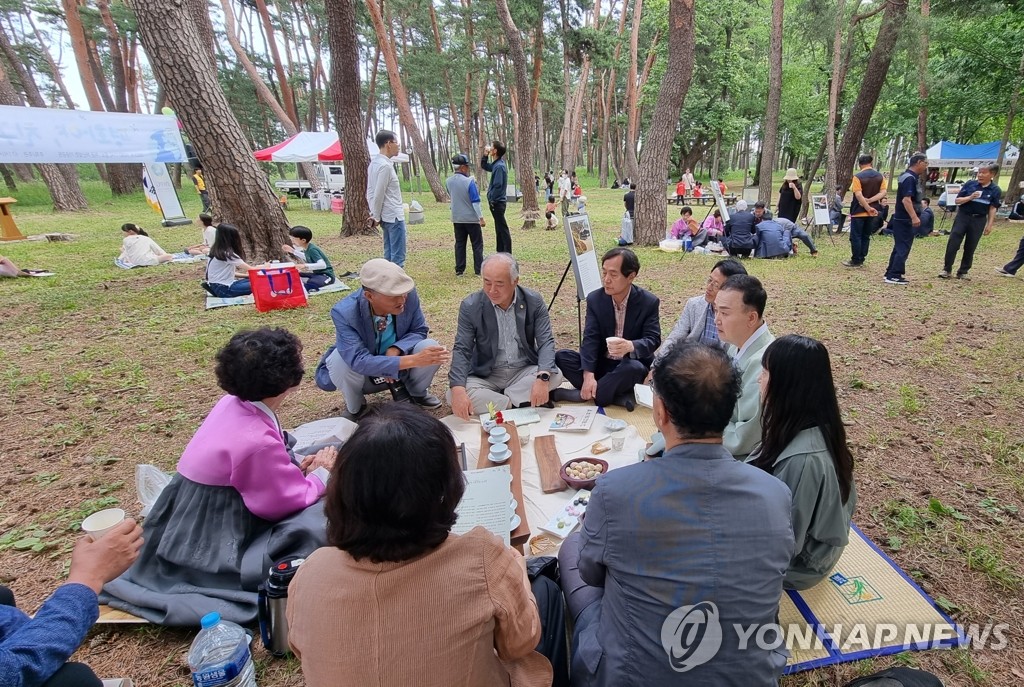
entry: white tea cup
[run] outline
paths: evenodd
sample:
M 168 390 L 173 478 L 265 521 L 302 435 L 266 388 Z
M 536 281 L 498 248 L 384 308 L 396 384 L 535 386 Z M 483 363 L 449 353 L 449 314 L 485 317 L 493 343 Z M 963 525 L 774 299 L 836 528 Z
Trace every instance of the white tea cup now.
M 93 541 L 97 541 L 125 520 L 126 514 L 124 509 L 114 508 L 99 511 L 89 516 L 82 521 L 81 528 Z

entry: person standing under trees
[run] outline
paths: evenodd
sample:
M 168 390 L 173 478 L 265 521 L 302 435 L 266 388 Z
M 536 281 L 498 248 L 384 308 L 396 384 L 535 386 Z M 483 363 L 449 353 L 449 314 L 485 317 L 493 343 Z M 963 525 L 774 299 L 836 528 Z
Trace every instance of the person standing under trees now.
M 948 239 L 945 253 L 943 270 L 938 276 L 944 279 L 949 279 L 956 256 L 963 241 L 964 249 L 959 269 L 956 274 L 957 279 L 970 280 L 968 273 L 973 263 L 974 254 L 982 236 L 990 235 L 997 210 L 1002 205 L 1002 191 L 992 180 L 999 170 L 999 165 L 991 164 L 980 167 L 976 180 L 970 180 L 963 185 L 955 200 L 958 210 Z
M 466 268 L 466 242 L 468 237 L 472 247 L 474 267 L 474 273 L 480 277 L 483 253 L 482 227 L 486 226 L 482 210 L 480 196 L 474 179 L 470 174 L 468 157 L 460 152 L 451 159 L 455 174 L 446 180 L 446 187 L 451 199 L 450 207 L 455 236 L 455 270 L 457 276 L 462 276 Z
M 919 175 L 925 172 L 928 167 L 927 156 L 919 152 L 913 154 L 909 160 L 908 169 L 898 178 L 896 205 L 892 218 L 889 223 L 894 240 L 894 244 L 884 279 L 884 283 L 900 285 L 910 284 L 905 277 L 906 261 L 912 248 L 914 237 L 914 229 L 920 226 L 921 194 L 918 184 Z
M 203 174 L 203 169 L 201 165 L 196 165 L 192 175 L 193 182 L 202 202 L 203 206 L 202 213 L 210 213 L 212 207 L 209 194 L 206 188 L 205 180 Z
M 794 168 L 789 168 L 784 177 L 783 184 L 779 191 L 780 195 L 777 211 L 779 217 L 795 222 L 800 210 L 802 195 L 802 188 L 799 179 L 798 171 Z
M 562 169 L 558 182 L 559 199 L 561 206 L 561 213 L 563 217 L 569 215 L 569 204 L 572 194 L 572 185 L 568 170 Z M 632 217 L 632 210 L 629 215 Z
M 853 194 L 850 207 L 851 222 L 850 227 L 851 259 L 842 263 L 846 267 L 862 267 L 869 249 L 871 235 L 874 231 L 876 218 L 882 211 L 881 201 L 887 195 L 883 174 L 872 168 L 873 156 L 865 154 L 858 158 L 859 171 L 853 176 L 851 187 Z
M 397 174 L 391 159 L 400 152 L 396 134 L 389 130 L 381 130 L 376 134 L 375 142 L 381 152 L 371 158 L 368 170 L 366 195 L 370 213 L 369 223 L 372 228 L 379 224 L 383 232 L 384 258 L 404 268 L 406 256 L 406 230 L 401 191 Z
M 487 192 L 487 198 L 495 225 L 496 243 L 496 252 L 512 254 L 512 244 L 510 232 L 505 218 L 507 185 L 508 177 L 507 166 L 504 159 L 506 148 L 502 142 L 495 140 L 492 144 L 484 149 L 484 154 L 481 159 L 481 167 L 492 174 Z

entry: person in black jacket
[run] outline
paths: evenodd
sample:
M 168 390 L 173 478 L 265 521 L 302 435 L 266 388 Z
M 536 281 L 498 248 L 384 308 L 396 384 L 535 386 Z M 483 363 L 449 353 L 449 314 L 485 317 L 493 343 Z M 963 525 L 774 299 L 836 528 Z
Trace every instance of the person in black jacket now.
M 660 345 L 659 299 L 649 292 L 633 284 L 640 267 L 638 258 L 629 248 L 612 248 L 602 258 L 602 288 L 588 294 L 586 321 L 580 351 L 562 350 L 555 354 L 555 364 L 575 389 L 555 389 L 552 393 L 552 400 L 566 402 L 594 401 L 598 406 L 621 405 L 631 412 L 635 406 L 633 386 L 644 381 L 652 364 L 654 354 Z
M 494 220 L 496 237 L 496 252 L 512 254 L 512 244 L 510 232 L 505 217 L 507 199 L 506 195 L 508 177 L 507 166 L 504 159 L 506 148 L 502 142 L 495 140 L 492 144 L 484 149 L 484 155 L 481 159 L 481 168 L 486 171 L 491 172 L 490 182 L 487 191 L 487 200 Z
M 756 247 L 756 235 L 755 226 L 758 220 L 753 213 L 748 211 L 746 201 L 741 200 L 736 203 L 735 210 L 725 224 L 725 231 L 726 237 L 723 243 L 731 255 L 741 257 L 748 257 L 750 253 Z

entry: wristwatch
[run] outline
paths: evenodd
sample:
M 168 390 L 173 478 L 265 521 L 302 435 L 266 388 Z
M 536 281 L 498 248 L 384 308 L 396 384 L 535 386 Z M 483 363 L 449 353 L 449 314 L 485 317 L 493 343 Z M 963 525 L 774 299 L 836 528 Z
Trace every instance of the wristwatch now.
M 536 377 L 539 380 L 546 382 L 550 381 L 550 373 L 542 371 L 537 374 Z

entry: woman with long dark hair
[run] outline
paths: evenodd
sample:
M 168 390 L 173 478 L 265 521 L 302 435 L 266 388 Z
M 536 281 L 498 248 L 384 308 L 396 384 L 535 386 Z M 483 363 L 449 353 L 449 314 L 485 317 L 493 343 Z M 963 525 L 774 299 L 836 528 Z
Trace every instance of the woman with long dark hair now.
M 774 475 L 788 485 L 793 496 L 793 521 L 796 543 L 796 552 L 785 578 L 786 588 L 807 589 L 820 582 L 836 563 L 848 541 L 849 526 L 856 503 L 856 492 L 853 480 L 853 457 L 846 443 L 846 435 L 839 408 L 827 348 L 817 340 L 799 335 L 787 335 L 773 341 L 763 353 L 760 383 L 762 406 L 762 442 L 747 461 Z
M 131 266 L 153 266 L 170 261 L 174 258 L 165 251 L 151 238 L 145 230 L 133 223 L 124 223 L 121 228 L 124 235 L 120 259 Z
M 235 226 L 230 224 L 221 224 L 217 227 L 216 236 L 208 254 L 209 258 L 206 274 L 206 281 L 202 283 L 204 288 L 216 297 L 225 298 L 252 294 L 250 281 L 247 277 L 236 279 L 236 270 L 248 271 L 252 268 L 244 262 L 245 257 L 240 234 Z

